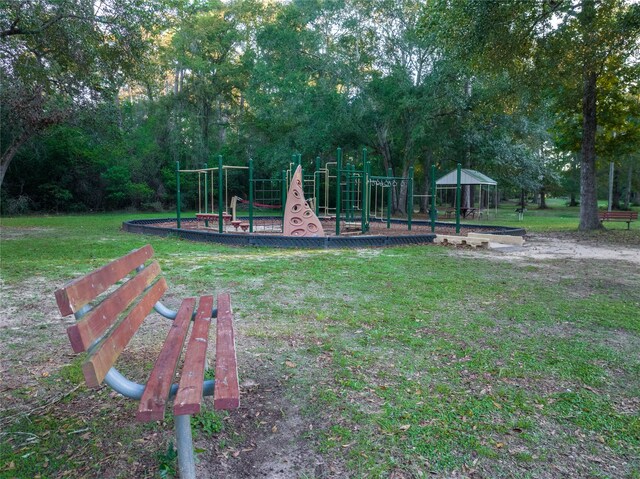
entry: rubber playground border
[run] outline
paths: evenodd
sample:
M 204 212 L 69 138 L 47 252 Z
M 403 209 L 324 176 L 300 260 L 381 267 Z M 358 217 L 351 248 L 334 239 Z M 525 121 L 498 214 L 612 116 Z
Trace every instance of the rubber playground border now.
M 379 235 L 363 235 L 312 237 L 290 237 L 279 235 L 241 233 L 221 233 L 188 229 L 169 228 L 156 225 L 176 220 L 174 218 L 165 218 L 161 219 L 149 219 L 131 220 L 123 222 L 123 230 L 132 233 L 159 236 L 173 236 L 192 241 L 217 243 L 225 245 L 288 248 L 308 248 L 317 249 L 377 247 L 427 244 L 432 243 L 437 235 L 432 233 L 424 234 L 406 234 L 389 236 Z M 487 225 L 462 225 L 488 233 L 521 236 L 527 233 L 524 229 Z M 413 220 L 412 224 L 431 225 L 428 221 Z M 453 223 L 436 222 L 436 225 L 451 227 Z M 181 222 L 195 222 L 197 218 L 183 218 Z M 398 225 L 407 222 L 402 220 L 391 220 Z

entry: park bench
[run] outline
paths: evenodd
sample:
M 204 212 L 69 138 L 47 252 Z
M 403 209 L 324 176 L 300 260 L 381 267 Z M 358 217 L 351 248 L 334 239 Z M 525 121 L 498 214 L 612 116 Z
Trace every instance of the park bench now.
M 598 214 L 600 222 L 607 221 L 619 221 L 626 222 L 629 227 L 626 229 L 630 229 L 630 222 L 638 219 L 638 212 L 632 211 L 599 211 Z
M 66 328 L 74 353 L 86 351 L 88 355 L 82 367 L 86 383 L 90 387 L 98 387 L 104 382 L 120 394 L 140 401 L 136 418 L 140 422 L 163 420 L 166 406 L 173 400 L 180 478 L 195 478 L 195 467 L 190 420 L 191 415 L 200 413 L 203 396 L 214 396 L 214 409 L 236 409 L 239 405 L 239 392 L 232 312 L 229 294 L 223 293 L 217 295 L 217 309 L 213 309 L 213 295 L 201 296 L 196 307 L 196 298 L 185 298 L 177 311 L 167 308 L 160 300 L 167 288 L 166 280 L 162 277 L 158 261 L 152 261 L 154 253 L 151 245 L 146 245 L 84 276 L 70 282 L 54 293 L 62 316 L 74 314 L 78 322 Z M 128 379 L 113 366 L 117 359 L 152 309 L 173 322 L 146 384 L 140 384 Z M 208 333 L 212 318 L 217 318 L 215 380 L 204 380 L 207 358 Z M 186 350 L 178 384 L 172 384 L 191 322 L 193 326 Z

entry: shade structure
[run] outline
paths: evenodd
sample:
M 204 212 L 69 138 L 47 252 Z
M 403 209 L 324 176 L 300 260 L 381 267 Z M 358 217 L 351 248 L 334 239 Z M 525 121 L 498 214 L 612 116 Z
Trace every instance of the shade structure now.
M 475 170 L 467 169 L 461 169 L 461 185 L 489 185 L 496 186 L 497 182 L 489 177 Z M 457 171 L 453 170 L 436 181 L 436 186 L 453 186 L 457 185 Z
M 489 209 L 491 187 L 494 187 L 494 213 L 497 217 L 498 209 L 498 201 L 497 182 L 483 173 L 470 169 L 461 169 L 461 174 L 460 185 L 467 187 L 479 187 L 477 188 L 468 188 L 469 191 L 477 190 L 478 194 L 477 200 L 481 211 L 485 208 Z M 451 190 L 457 188 L 457 170 L 453 170 L 436 181 L 436 191 Z M 466 205 L 461 206 L 471 207 L 476 199 L 471 197 L 476 196 L 471 192 L 467 197 Z M 483 201 L 483 190 L 486 186 L 486 194 Z M 442 202 L 442 194 L 441 196 L 441 204 Z

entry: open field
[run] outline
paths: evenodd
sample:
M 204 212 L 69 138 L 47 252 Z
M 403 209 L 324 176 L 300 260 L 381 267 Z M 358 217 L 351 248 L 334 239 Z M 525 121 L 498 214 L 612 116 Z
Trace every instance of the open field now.
M 0 477 L 171 477 L 176 466 L 172 450 L 172 421 L 145 426 L 133 423 L 136 405 L 105 388 L 90 391 L 81 384 L 81 355 L 72 354 L 64 330 L 72 319 L 59 317 L 52 292 L 64 282 L 144 244 L 152 243 L 170 286 L 166 303 L 175 308 L 181 296 L 230 291 L 235 311 L 242 397 L 240 410 L 227 414 L 206 413 L 197 421 L 198 474 L 204 478 L 393 477 L 640 478 L 640 224 L 608 223 L 610 230 L 587 235 L 577 234 L 577 208 L 528 211 L 521 223 L 511 206 L 503 206 L 496 224 L 522 226 L 532 231 L 524 248 L 501 251 L 456 249 L 435 246 L 356 250 L 305 251 L 233 248 L 120 233 L 122 220 L 143 215 L 109 215 L 3 218 L 1 227 L 0 368 Z M 159 319 L 145 326 L 134 353 L 123 356 L 124 367 L 132 376 L 143 377 L 169 324 Z

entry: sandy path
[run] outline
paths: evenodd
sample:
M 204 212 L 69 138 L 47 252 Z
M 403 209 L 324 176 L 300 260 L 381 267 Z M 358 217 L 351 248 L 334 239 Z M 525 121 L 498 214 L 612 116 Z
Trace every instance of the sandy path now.
M 640 246 L 635 245 L 601 244 L 591 239 L 582 239 L 560 235 L 531 234 L 526 236 L 526 244 L 522 247 L 513 247 L 501 249 L 490 249 L 494 254 L 508 260 L 535 259 L 539 260 L 550 259 L 604 260 L 625 261 L 640 265 Z

